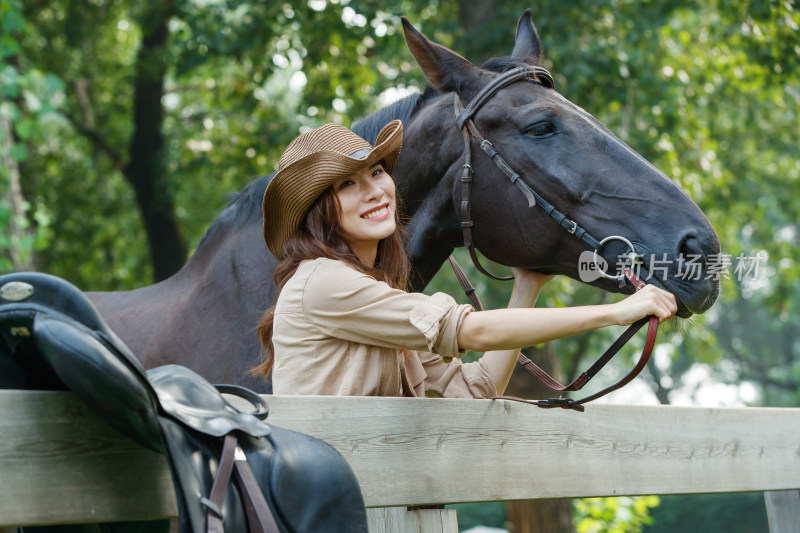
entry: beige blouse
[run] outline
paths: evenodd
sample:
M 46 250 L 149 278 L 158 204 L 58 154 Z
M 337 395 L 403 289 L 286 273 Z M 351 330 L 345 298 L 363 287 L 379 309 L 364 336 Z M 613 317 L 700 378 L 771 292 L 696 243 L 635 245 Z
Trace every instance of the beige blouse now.
M 273 341 L 275 357 L 272 377 L 274 394 L 406 396 L 487 397 L 496 395 L 494 382 L 482 362 L 462 363 L 456 337 L 462 320 L 473 309 L 468 305 L 459 305 L 448 295 L 439 292 L 431 296 L 397 290 L 336 260 L 321 258 L 303 262 L 282 289 L 275 310 Z

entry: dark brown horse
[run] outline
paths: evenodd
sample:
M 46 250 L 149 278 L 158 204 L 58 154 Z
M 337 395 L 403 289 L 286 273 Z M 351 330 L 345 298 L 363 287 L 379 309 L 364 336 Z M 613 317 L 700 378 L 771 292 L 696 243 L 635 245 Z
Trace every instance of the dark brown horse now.
M 664 270 L 652 280 L 677 295 L 681 317 L 708 310 L 718 296 L 719 284 L 712 276 L 679 277 L 680 257 L 691 256 L 703 266 L 720 251 L 718 238 L 705 216 L 683 190 L 606 129 L 600 122 L 545 84 L 522 79 L 499 89 L 473 116 L 474 123 L 530 188 L 599 239 L 618 234 L 630 240 L 644 257 L 658 257 Z M 185 364 L 215 382 L 239 383 L 266 392 L 266 386 L 245 374 L 260 359 L 254 329 L 263 311 L 272 305 L 276 290 L 271 277 L 276 261 L 262 240 L 261 198 L 271 175 L 256 180 L 242 190 L 211 226 L 197 250 L 181 271 L 161 283 L 129 292 L 90 294 L 107 322 L 148 367 L 169 363 Z M 453 250 L 463 244 L 458 210 L 465 152 L 462 130 L 456 126 L 455 98 L 465 106 L 490 82 L 508 70 L 539 64 L 541 54 L 539 38 L 527 10 L 519 22 L 513 54 L 478 67 L 446 48 L 429 41 L 404 20 L 406 42 L 431 85 L 425 93 L 406 98 L 355 124 L 354 130 L 371 142 L 385 123 L 398 117 L 405 125 L 404 146 L 393 175 L 404 202 L 404 216 L 408 218 L 415 272 L 414 289 L 422 289 Z M 579 278 L 579 257 L 592 249 L 527 200 L 472 139 L 471 153 L 475 178 L 470 197 L 474 244 L 484 255 L 498 263 Z M 605 245 L 600 254 L 612 267 L 616 256 L 627 250 L 620 240 Z M 615 280 L 600 278 L 591 282 L 608 291 L 623 291 Z M 648 274 L 645 260 L 642 275 Z

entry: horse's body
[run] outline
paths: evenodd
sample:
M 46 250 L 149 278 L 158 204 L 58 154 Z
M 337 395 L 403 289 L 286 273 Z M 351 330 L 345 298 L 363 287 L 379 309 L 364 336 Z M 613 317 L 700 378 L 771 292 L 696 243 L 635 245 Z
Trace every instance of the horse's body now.
M 618 234 L 631 240 L 642 255 L 668 261 L 666 276 L 652 280 L 677 295 L 680 316 L 704 312 L 716 300 L 719 284 L 713 277 L 688 280 L 676 276 L 680 255 L 696 256 L 703 265 L 720 251 L 716 233 L 694 202 L 675 184 L 602 126 L 596 119 L 549 88 L 522 80 L 500 90 L 472 119 L 529 186 L 599 238 Z M 260 359 L 254 329 L 263 311 L 273 304 L 276 290 L 271 277 L 276 263 L 261 237 L 261 196 L 271 176 L 259 178 L 242 191 L 211 227 L 193 256 L 179 273 L 156 285 L 122 293 L 94 293 L 90 295 L 109 324 L 148 367 L 169 363 L 185 364 L 215 382 L 232 382 L 265 391 L 265 385 L 244 373 Z M 406 22 L 406 42 L 435 90 L 406 98 L 355 124 L 354 131 L 372 143 L 381 127 L 394 118 L 404 121 L 404 145 L 393 175 L 408 219 L 414 269 L 413 288 L 422 289 L 455 247 L 461 246 L 462 231 L 456 209 L 461 199 L 460 179 L 465 155 L 461 131 L 455 126 L 454 97 L 465 104 L 498 73 L 523 65 L 538 64 L 541 49 L 528 11 L 518 24 L 516 45 L 511 57 L 491 61 L 479 69 L 444 47 L 431 43 Z M 471 197 L 474 244 L 489 258 L 500 263 L 579 278 L 578 257 L 590 247 L 565 231 L 541 210 L 529 207 L 524 197 L 477 147 L 473 146 L 474 182 Z M 626 251 L 615 242 L 602 252 L 613 268 L 615 254 Z M 592 283 L 609 291 L 621 291 L 618 282 L 601 278 Z

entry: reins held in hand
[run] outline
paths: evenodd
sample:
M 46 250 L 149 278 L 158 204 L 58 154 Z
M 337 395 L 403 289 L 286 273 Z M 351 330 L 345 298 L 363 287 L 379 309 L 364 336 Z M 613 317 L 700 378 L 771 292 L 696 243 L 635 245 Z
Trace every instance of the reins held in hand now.
M 652 354 L 655 343 L 659 321 L 656 316 L 650 316 L 638 320 L 629 326 L 622 334 L 600 357 L 590 368 L 568 385 L 563 385 L 534 363 L 521 352 L 518 357 L 518 363 L 548 387 L 559 392 L 577 391 L 582 389 L 621 349 L 647 322 L 648 327 L 645 345 L 634 368 L 624 377 L 616 383 L 598 392 L 581 399 L 574 399 L 561 397 L 542 400 L 531 400 L 510 396 L 497 396 L 492 398 L 532 404 L 545 409 L 556 408 L 570 409 L 581 412 L 585 411 L 584 404 L 606 395 L 628 384 L 644 369 Z M 478 296 L 455 259 L 450 255 L 450 262 L 462 287 L 476 309 L 484 310 Z M 636 291 L 641 290 L 645 285 L 634 273 L 630 267 L 624 270 L 622 277 L 633 285 Z M 631 259 L 636 252 L 632 250 Z

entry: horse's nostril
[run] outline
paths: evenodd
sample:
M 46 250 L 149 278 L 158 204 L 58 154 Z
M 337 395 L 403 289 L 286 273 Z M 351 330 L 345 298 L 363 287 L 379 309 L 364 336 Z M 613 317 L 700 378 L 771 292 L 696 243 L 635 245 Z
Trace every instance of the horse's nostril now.
M 679 250 L 679 254 L 683 256 L 685 260 L 694 257 L 699 257 L 705 260 L 705 256 L 700 241 L 693 235 L 689 234 L 683 238 Z

